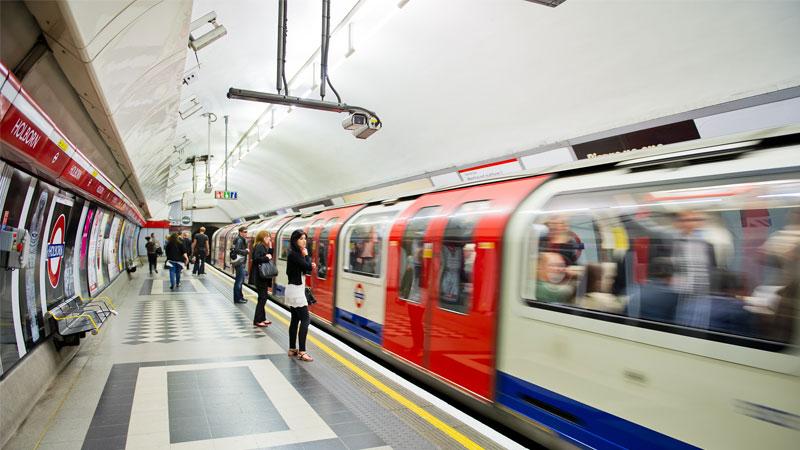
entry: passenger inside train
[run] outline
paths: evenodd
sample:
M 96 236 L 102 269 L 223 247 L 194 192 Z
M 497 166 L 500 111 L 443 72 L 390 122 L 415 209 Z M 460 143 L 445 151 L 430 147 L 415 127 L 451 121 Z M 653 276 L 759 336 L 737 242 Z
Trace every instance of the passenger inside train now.
M 729 336 L 746 339 L 741 345 L 758 346 L 758 340 L 767 338 L 790 343 L 794 331 L 793 314 L 797 307 L 794 300 L 798 281 L 797 258 L 800 247 L 798 228 L 800 209 L 793 194 L 800 186 L 796 179 L 742 184 L 707 186 L 657 192 L 608 192 L 554 197 L 532 231 L 529 264 L 535 277 L 529 280 L 527 297 L 530 306 L 553 305 L 573 310 L 575 314 L 594 313 L 593 317 L 615 321 L 624 316 L 630 319 L 626 323 L 649 327 L 656 323 L 669 325 L 671 332 L 694 335 L 700 330 L 724 341 Z

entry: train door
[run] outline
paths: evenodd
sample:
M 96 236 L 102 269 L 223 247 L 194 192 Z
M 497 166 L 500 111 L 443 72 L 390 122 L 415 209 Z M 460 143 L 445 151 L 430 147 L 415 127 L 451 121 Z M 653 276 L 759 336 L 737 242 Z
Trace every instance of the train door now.
M 334 321 L 334 301 L 335 277 L 337 266 L 337 237 L 343 223 L 359 210 L 362 205 L 325 211 L 319 214 L 315 223 L 309 233 L 309 237 L 314 236 L 312 241 L 313 245 L 312 257 L 317 266 L 311 277 L 311 284 L 317 303 L 310 309 L 311 313 L 329 323 Z
M 256 278 L 256 268 L 253 266 L 252 261 L 253 249 L 256 243 L 255 240 L 258 232 L 265 228 L 266 223 L 266 219 L 256 220 L 247 224 L 248 228 L 246 240 L 248 244 L 248 248 L 250 251 L 249 256 L 246 262 L 247 266 L 245 283 L 254 285 Z
M 343 242 L 339 247 L 339 256 L 341 263 L 337 271 L 336 302 L 334 318 L 336 324 L 355 334 L 380 345 L 382 341 L 385 315 L 386 282 L 389 241 L 389 231 L 397 215 L 411 204 L 410 200 L 398 203 L 369 206 L 361 210 L 345 223 L 339 235 Z
M 433 276 L 428 289 L 430 325 L 427 329 L 425 359 L 428 369 L 459 386 L 485 398 L 491 398 L 494 374 L 497 310 L 499 291 L 501 246 L 506 223 L 515 208 L 544 178 L 538 177 L 483 185 L 464 189 L 444 221 L 434 221 L 427 235 L 432 241 Z
M 430 325 L 430 301 L 429 288 L 434 271 L 433 240 L 430 234 L 433 228 L 442 228 L 452 204 L 462 193 L 461 189 L 425 195 L 418 199 L 397 218 L 391 232 L 389 246 L 389 260 L 387 268 L 386 320 L 384 328 L 384 348 L 389 351 L 421 367 L 428 366 L 425 360 L 426 338 Z
M 242 224 L 235 224 L 229 228 L 225 237 L 225 244 L 224 259 L 225 257 L 224 271 L 231 275 L 235 275 L 235 271 L 231 265 L 230 256 L 230 250 L 233 245 L 233 241 L 238 234 L 238 229 Z

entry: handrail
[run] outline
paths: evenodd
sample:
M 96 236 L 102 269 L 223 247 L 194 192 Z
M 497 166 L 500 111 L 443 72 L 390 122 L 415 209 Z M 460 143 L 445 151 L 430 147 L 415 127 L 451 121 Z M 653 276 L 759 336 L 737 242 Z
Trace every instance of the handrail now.
M 95 297 L 88 297 L 78 296 L 78 298 L 84 305 L 90 302 L 99 300 L 104 302 L 108 307 L 110 304 L 110 308 L 115 315 L 117 314 L 115 305 L 110 297 L 106 295 Z
M 88 314 L 84 313 L 77 315 L 69 315 L 62 317 L 58 317 L 52 310 L 47 312 L 57 321 L 69 319 L 88 318 L 94 328 L 93 335 L 95 335 L 99 332 L 99 328 L 96 323 L 94 319 Z

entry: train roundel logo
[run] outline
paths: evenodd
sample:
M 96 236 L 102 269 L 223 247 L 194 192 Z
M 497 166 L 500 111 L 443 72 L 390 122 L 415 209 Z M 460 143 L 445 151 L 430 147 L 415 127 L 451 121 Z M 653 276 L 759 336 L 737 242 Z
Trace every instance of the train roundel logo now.
M 357 308 L 361 308 L 363 306 L 365 298 L 364 289 L 363 284 L 359 283 L 355 285 L 354 296 L 355 303 Z
M 60 280 L 61 266 L 64 253 L 65 217 L 62 213 L 56 220 L 51 233 L 47 248 L 47 271 L 50 284 L 53 288 L 57 287 Z

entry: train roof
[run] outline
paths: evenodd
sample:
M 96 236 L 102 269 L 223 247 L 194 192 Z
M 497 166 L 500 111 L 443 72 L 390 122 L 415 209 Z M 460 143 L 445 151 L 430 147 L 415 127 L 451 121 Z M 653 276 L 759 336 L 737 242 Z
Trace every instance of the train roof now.
M 387 204 L 416 198 L 429 193 L 447 191 L 542 175 L 568 176 L 622 167 L 656 167 L 666 164 L 685 164 L 695 160 L 701 160 L 711 157 L 755 151 L 789 145 L 800 144 L 800 124 L 751 132 L 747 132 L 713 138 L 700 139 L 650 148 L 627 151 L 540 168 L 527 170 L 504 176 L 440 187 L 430 188 L 413 191 L 398 196 L 331 206 L 312 211 L 288 213 L 290 215 L 309 217 L 323 211 L 359 205 Z M 254 219 L 240 223 L 246 225 L 262 219 Z

